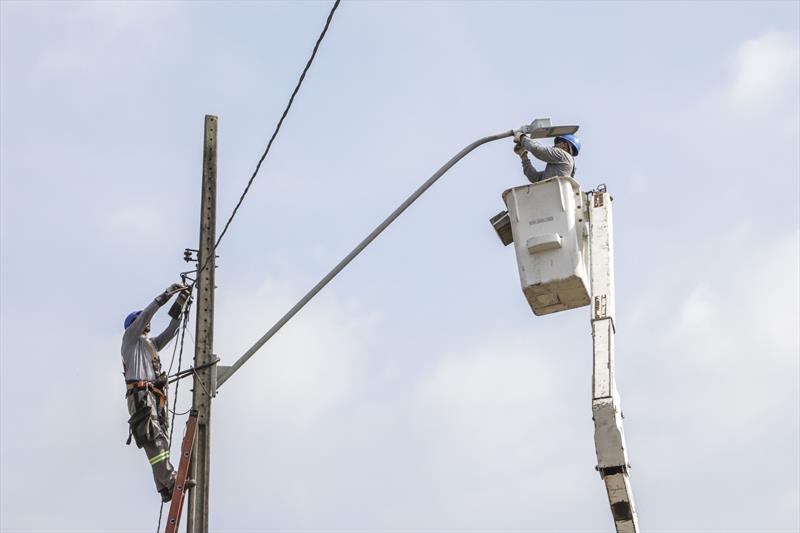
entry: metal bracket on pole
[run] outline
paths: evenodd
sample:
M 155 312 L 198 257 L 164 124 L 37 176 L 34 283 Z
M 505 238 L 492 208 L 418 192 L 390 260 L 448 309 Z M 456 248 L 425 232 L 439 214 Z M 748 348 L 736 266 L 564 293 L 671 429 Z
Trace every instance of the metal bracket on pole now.
M 618 533 L 635 533 L 639 531 L 633 496 L 629 478 L 629 465 L 622 420 L 619 395 L 615 384 L 614 338 L 615 297 L 613 255 L 613 233 L 611 199 L 604 187 L 594 191 L 588 203 L 590 228 L 591 322 L 592 327 L 594 362 L 592 397 L 592 409 L 595 428 L 595 444 L 598 463 L 597 468 L 606 487 L 613 519 Z
M 185 370 L 176 373 L 170 376 L 168 382 L 172 383 L 193 374 L 195 371 L 207 368 L 218 363 L 220 359 L 216 355 L 211 362 L 195 367 L 193 366 Z
M 217 365 L 217 374 L 216 378 L 217 384 L 216 382 L 215 391 L 221 382 L 226 381 L 229 376 L 232 372 L 232 365 Z

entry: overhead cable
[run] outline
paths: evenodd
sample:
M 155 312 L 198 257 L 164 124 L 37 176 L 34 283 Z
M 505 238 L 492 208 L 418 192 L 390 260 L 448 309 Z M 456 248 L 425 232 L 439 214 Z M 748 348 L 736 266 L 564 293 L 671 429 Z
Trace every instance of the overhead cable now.
M 335 12 L 339 5 L 341 0 L 336 0 L 327 18 L 325 25 L 314 46 L 312 53 L 305 66 L 302 72 L 279 121 L 267 145 L 265 150 L 257 164 L 254 171 L 223 229 L 215 245 L 215 249 L 220 243 L 243 201 L 260 169 L 263 162 L 268 154 L 275 139 L 288 113 L 310 67 L 314 60 L 320 45 L 329 27 Z
M 311 65 L 312 65 L 321 43 L 325 36 L 331 23 L 333 16 L 341 1 L 342 0 L 335 0 L 334 4 L 327 18 L 324 26 L 313 48 L 313 50 L 304 68 L 270 139 L 237 203 L 225 224 L 214 246 L 214 251 L 204 262 L 197 275 L 198 280 L 200 273 L 204 269 L 218 247 L 244 200 L 276 138 Z
M 184 341 L 189 320 L 189 315 L 191 307 L 191 301 L 189 301 L 186 308 L 183 313 L 182 328 L 179 343 L 176 340 L 175 348 L 177 350 L 179 344 L 180 349 L 178 355 L 178 372 L 180 373 L 181 369 L 182 357 L 184 346 Z M 176 382 L 175 389 L 173 396 L 173 408 L 170 410 L 168 405 L 166 405 L 167 410 L 173 415 L 169 425 L 170 429 L 169 431 L 168 446 L 171 450 L 173 433 L 177 407 L 178 397 L 179 383 Z M 159 533 L 163 514 L 164 502 L 161 502 L 156 533 Z M 175 356 L 175 351 L 174 349 L 173 355 L 168 372 L 171 371 Z

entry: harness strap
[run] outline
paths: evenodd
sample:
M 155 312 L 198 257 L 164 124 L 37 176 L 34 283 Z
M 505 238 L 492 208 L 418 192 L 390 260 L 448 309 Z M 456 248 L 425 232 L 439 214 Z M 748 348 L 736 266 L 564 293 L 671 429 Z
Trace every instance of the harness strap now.
M 154 373 L 157 374 L 160 372 L 160 360 L 149 340 L 145 339 L 143 341 L 148 352 L 151 358 L 151 362 L 153 367 Z
M 157 387 L 152 383 L 145 380 L 140 381 L 132 382 L 126 384 L 126 390 L 127 388 L 126 396 L 130 394 L 135 390 L 140 389 L 146 389 L 150 390 L 155 393 L 158 397 L 159 404 L 159 408 L 163 408 L 166 403 L 167 398 L 165 393 L 161 389 Z

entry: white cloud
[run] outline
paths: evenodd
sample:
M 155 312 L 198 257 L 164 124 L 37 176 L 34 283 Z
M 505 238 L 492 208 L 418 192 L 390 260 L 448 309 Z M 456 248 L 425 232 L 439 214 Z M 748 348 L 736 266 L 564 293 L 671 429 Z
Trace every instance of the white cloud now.
M 447 426 L 457 440 L 490 448 L 512 445 L 533 437 L 537 431 L 529 425 L 532 411 L 537 413 L 537 417 L 547 416 L 553 410 L 541 408 L 549 403 L 559 375 L 544 362 L 553 358 L 538 350 L 532 350 L 520 342 L 512 343 L 506 341 L 478 348 L 467 353 L 452 353 L 444 355 L 430 377 L 419 388 L 420 401 L 432 408 L 431 415 L 440 419 L 441 423 Z
M 687 279 L 685 293 L 662 299 L 675 311 L 675 317 L 667 319 L 662 335 L 638 337 L 636 341 L 643 353 L 650 353 L 657 368 L 649 370 L 662 377 L 658 385 L 668 391 L 679 391 L 668 405 L 662 405 L 659 396 L 644 396 L 656 403 L 651 408 L 662 412 L 663 417 L 679 421 L 684 431 L 697 431 L 695 438 L 701 452 L 703 444 L 728 440 L 733 435 L 746 439 L 753 438 L 763 432 L 773 413 L 797 411 L 798 384 L 797 379 L 800 350 L 800 233 L 795 231 L 771 241 L 761 242 L 753 230 L 733 230 L 732 238 L 719 239 L 740 243 L 732 248 L 717 247 L 713 259 L 696 258 L 695 279 Z M 654 315 L 651 319 L 640 323 L 638 330 L 659 331 L 657 324 L 662 317 Z
M 800 52 L 797 36 L 776 32 L 769 32 L 759 37 L 746 41 L 736 50 L 733 60 L 733 79 L 727 95 L 729 104 L 734 107 L 757 108 L 780 106 L 780 101 L 788 95 L 797 100 L 796 92 L 800 68 Z
M 256 412 L 280 422 L 292 424 L 307 424 L 349 395 L 364 356 L 364 343 L 370 336 L 372 320 L 356 307 L 332 300 L 329 295 L 313 302 L 271 339 L 230 381 L 236 384 L 223 390 L 242 397 Z M 295 302 L 298 296 L 280 282 L 269 280 L 253 289 L 245 287 L 227 287 L 226 298 L 217 300 L 218 315 L 215 345 L 224 356 L 223 364 L 231 364 L 264 334 Z
M 718 257 L 718 267 L 705 272 L 713 275 L 698 281 L 679 309 L 679 314 L 669 333 L 669 342 L 683 347 L 682 353 L 687 353 L 692 346 L 697 347 L 690 356 L 694 364 L 716 368 L 730 358 L 730 353 L 742 353 L 745 345 L 758 351 L 759 361 L 785 366 L 794 364 L 800 347 L 798 332 L 800 321 L 800 305 L 797 298 L 800 293 L 798 256 L 800 252 L 800 233 L 795 231 L 777 240 L 753 247 L 758 238 L 749 230 L 740 233 L 736 240 L 742 245 L 732 250 L 734 257 Z
M 522 509 L 535 510 L 539 523 L 550 523 L 563 511 L 565 502 L 580 502 L 593 509 L 602 508 L 603 500 L 594 498 L 601 485 L 593 474 L 594 457 L 587 394 L 586 381 L 575 381 L 564 356 L 563 343 L 556 349 L 531 343 L 530 339 L 505 337 L 488 340 L 484 345 L 444 355 L 430 374 L 418 387 L 416 399 L 428 422 L 424 425 L 430 436 L 430 495 L 451 494 L 445 501 L 457 498 L 469 512 L 442 512 L 442 524 L 492 529 L 526 527 L 527 522 L 518 512 Z M 585 378 L 589 367 L 582 367 L 581 377 Z M 578 522 L 567 520 L 565 527 Z

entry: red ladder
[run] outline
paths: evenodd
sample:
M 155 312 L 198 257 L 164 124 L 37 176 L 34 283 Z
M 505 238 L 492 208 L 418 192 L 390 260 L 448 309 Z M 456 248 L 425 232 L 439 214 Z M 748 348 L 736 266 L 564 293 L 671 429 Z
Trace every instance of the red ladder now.
M 196 410 L 192 410 L 187 421 L 186 428 L 181 450 L 181 457 L 172 496 L 165 533 L 177 533 L 182 512 L 184 500 L 186 492 L 185 484 L 189 469 L 190 460 L 196 432 L 198 414 Z

